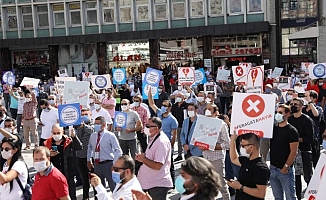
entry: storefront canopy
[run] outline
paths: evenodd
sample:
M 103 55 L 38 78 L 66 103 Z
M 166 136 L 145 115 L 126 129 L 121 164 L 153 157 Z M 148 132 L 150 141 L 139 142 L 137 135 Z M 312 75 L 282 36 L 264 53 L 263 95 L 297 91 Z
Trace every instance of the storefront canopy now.
M 311 27 L 306 29 L 290 34 L 289 35 L 288 39 L 291 40 L 296 40 L 303 39 L 314 38 L 319 37 L 319 28 L 317 27 Z

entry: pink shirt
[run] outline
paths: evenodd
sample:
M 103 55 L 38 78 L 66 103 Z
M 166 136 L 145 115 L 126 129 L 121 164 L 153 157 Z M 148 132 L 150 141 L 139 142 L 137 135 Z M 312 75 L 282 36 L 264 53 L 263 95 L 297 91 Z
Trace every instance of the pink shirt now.
M 113 109 L 106 109 L 109 113 L 112 119 L 113 118 L 115 117 L 115 113 L 116 99 L 112 97 L 109 99 L 105 98 L 102 100 L 102 104 L 109 105 L 114 105 Z
M 141 185 L 143 190 L 150 189 L 156 187 L 169 187 L 169 188 L 173 186 L 171 177 L 170 173 L 171 157 L 171 145 L 170 141 L 166 135 L 161 131 L 159 138 L 154 142 L 150 149 L 149 148 L 151 144 L 156 136 L 150 138 L 150 141 L 147 148 L 145 153 L 147 158 L 156 162 L 162 163 L 163 165 L 160 170 L 155 170 L 151 168 L 144 164 L 140 168 L 137 177 Z

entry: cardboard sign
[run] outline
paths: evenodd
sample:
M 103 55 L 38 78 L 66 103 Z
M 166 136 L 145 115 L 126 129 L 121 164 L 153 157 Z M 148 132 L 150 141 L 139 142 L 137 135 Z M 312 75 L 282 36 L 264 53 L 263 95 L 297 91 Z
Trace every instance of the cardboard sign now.
M 282 73 L 283 69 L 284 68 L 275 67 L 271 75 L 271 78 L 275 79 L 276 78 L 280 77 Z
M 200 115 L 197 116 L 197 121 L 194 130 L 193 135 L 191 139 L 190 144 L 196 146 L 204 148 L 208 150 L 214 150 L 216 145 L 217 140 L 219 135 L 222 123 L 222 119 L 207 117 Z
M 326 155 L 325 153 L 321 153 L 317 164 L 312 177 L 306 190 L 304 197 L 310 200 L 313 199 L 321 200 L 326 198 L 325 197 L 325 196 L 320 195 L 322 194 L 326 195 L 325 191 L 326 169 Z M 323 182 L 324 184 L 321 183 Z
M 11 75 L 7 75 L 7 83 L 6 81 L 7 84 L 12 86 L 15 85 L 16 81 L 16 79 L 15 75 L 11 74 L 13 75 L 9 74 Z
M 112 70 L 113 76 L 113 84 L 125 84 L 126 82 L 126 69 L 124 68 L 120 68 L 118 69 L 114 69 Z
M 92 84 L 93 88 L 96 89 L 104 89 L 111 88 L 112 86 L 110 76 L 109 74 L 105 74 L 103 75 L 93 75 L 91 76 Z
M 264 65 L 250 68 L 247 74 L 247 93 L 263 93 L 263 87 L 264 69 Z
M 207 96 L 209 92 L 214 92 L 216 95 L 216 85 L 213 83 L 206 83 L 204 86 L 204 91 Z
M 211 68 L 212 64 L 211 66 L 211 59 L 204 59 L 204 67 L 207 68 Z
M 218 70 L 217 79 L 217 81 L 223 82 L 227 82 L 229 81 L 228 78 L 230 75 L 230 70 Z
M 82 80 L 85 81 L 91 82 L 91 78 L 93 74 L 93 72 L 83 72 L 82 75 Z
M 301 62 L 301 71 L 304 71 L 307 75 L 309 72 L 309 68 L 312 67 L 313 67 L 314 63 L 312 62 Z
M 127 121 L 127 113 L 121 112 L 116 111 L 115 114 L 114 123 L 114 127 L 119 127 L 123 129 L 126 129 Z
M 76 103 L 80 103 L 80 105 L 86 106 L 88 105 L 89 91 L 89 82 L 83 81 L 76 82 L 74 81 L 65 81 L 64 84 L 64 91 L 63 100 L 64 104 Z
M 59 95 L 63 96 L 64 90 L 64 82 L 67 81 L 76 81 L 76 77 L 55 77 L 55 86 L 57 89 Z
M 234 84 L 242 84 L 246 85 L 247 77 L 247 67 L 244 65 L 240 65 L 238 66 L 232 66 L 232 68 Z
M 193 67 L 178 67 L 178 79 L 179 85 L 189 85 L 189 86 L 193 84 L 195 81 L 195 68 Z
M 261 94 L 239 93 L 235 92 L 233 99 L 231 121 L 230 133 L 233 134 L 234 132 L 238 135 L 249 133 L 254 133 L 260 137 L 268 138 L 272 138 L 274 121 L 275 107 L 275 96 L 268 94 Z
M 5 71 L 4 73 L 3 71 L 2 79 L 3 83 L 7 83 L 7 76 L 10 75 L 14 75 L 12 71 Z
M 39 83 L 40 83 L 40 79 L 31 78 L 27 77 L 24 77 L 20 85 L 21 86 L 32 86 L 33 88 L 37 88 Z
M 79 103 L 76 103 L 72 104 L 58 105 L 59 121 L 60 127 L 65 127 L 69 126 L 80 125 L 81 123 L 80 117 L 81 115 L 80 105 Z
M 203 68 L 199 68 L 201 69 L 195 70 L 195 83 L 198 84 L 205 84 L 207 81 L 205 72 Z
M 68 77 L 69 76 L 66 68 L 63 69 L 59 70 L 58 69 L 58 73 L 59 77 Z
M 159 97 L 158 88 L 162 74 L 162 71 L 151 68 L 147 68 L 144 78 L 142 86 L 143 88 L 142 93 L 143 99 L 148 99 L 148 92 L 150 88 L 151 88 L 153 99 L 158 99 Z
M 286 90 L 291 88 L 291 77 L 279 77 L 279 83 L 278 87 L 282 90 Z
M 313 79 L 326 78 L 326 63 L 318 63 L 320 64 L 310 65 L 309 68 L 309 78 Z

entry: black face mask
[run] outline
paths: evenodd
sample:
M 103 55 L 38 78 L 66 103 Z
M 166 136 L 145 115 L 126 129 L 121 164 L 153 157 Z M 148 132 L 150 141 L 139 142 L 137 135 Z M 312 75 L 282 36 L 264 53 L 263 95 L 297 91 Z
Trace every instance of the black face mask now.
M 292 106 L 291 108 L 291 112 L 294 113 L 295 113 L 299 112 L 299 108 L 295 106 Z

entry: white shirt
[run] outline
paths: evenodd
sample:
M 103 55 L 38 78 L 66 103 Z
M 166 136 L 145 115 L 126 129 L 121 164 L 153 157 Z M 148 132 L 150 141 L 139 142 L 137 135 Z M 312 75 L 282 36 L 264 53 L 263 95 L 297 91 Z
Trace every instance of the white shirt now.
M 92 118 L 95 122 L 95 119 L 99 116 L 105 117 L 104 118 L 108 124 L 113 124 L 111 117 L 108 111 L 101 107 L 99 111 L 98 111 L 94 109 L 92 112 Z
M 195 193 L 187 195 L 182 195 L 180 199 L 181 200 L 187 200 L 195 196 Z
M 185 94 L 188 92 L 184 89 L 180 90 L 175 90 L 172 94 L 172 95 L 176 95 L 180 93 Z
M 51 137 L 52 135 L 51 130 L 52 132 L 52 126 L 57 123 L 58 117 L 58 109 L 53 107 L 52 106 L 50 111 L 47 111 L 49 112 L 43 110 L 40 117 L 41 122 L 45 125 L 43 126 L 42 127 L 42 131 L 41 138 L 43 139 L 47 139 Z
M 22 114 L 23 112 L 23 107 L 26 101 L 27 100 L 23 97 L 19 97 L 18 100 L 18 107 L 17 114 Z
M 14 200 L 24 200 L 23 196 L 22 195 L 23 193 L 17 181 L 14 178 L 13 183 L 12 191 L 10 193 L 10 182 L 6 183 L 3 185 L 1 185 L 0 199 L 5 200 L 3 199 Z M 16 161 L 12 167 L 11 170 L 15 170 L 18 174 L 18 177 L 21 182 L 23 186 L 27 184 L 28 173 L 27 168 L 24 162 L 22 161 Z M 6 173 L 9 167 L 8 165 L 7 167 L 7 163 L 5 163 L 3 169 L 2 173 Z
M 118 183 L 115 188 L 112 195 L 113 195 L 113 198 L 111 198 L 102 184 L 99 185 L 95 187 L 97 193 L 96 197 L 97 195 L 98 200 L 118 200 L 121 198 L 123 198 L 125 200 L 133 200 L 131 190 L 143 191 L 142 190 L 141 186 L 138 180 L 135 175 L 135 177 L 122 186 L 121 185 L 121 183 Z M 119 190 L 120 185 L 121 187 Z

